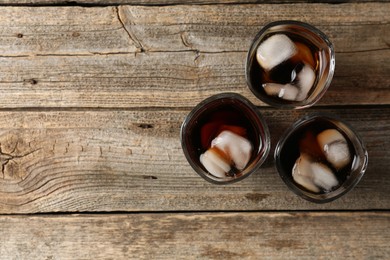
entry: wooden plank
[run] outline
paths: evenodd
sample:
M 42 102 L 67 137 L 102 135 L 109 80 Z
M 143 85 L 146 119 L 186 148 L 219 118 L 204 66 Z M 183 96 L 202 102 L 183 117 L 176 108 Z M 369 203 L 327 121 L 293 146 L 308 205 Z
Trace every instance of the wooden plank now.
M 195 4 L 247 4 L 251 3 L 255 4 L 262 3 L 268 4 L 283 3 L 310 3 L 313 1 L 305 0 L 274 0 L 276 1 L 270 0 L 135 0 L 137 1 L 129 0 L 103 0 L 105 1 L 97 0 L 74 0 L 76 1 L 68 0 L 2 0 L 0 5 L 95 5 L 99 6 L 110 5 L 156 5 L 160 6 L 165 5 L 172 5 Z M 334 3 L 334 4 L 347 2 L 351 3 L 366 2 L 386 2 L 386 0 L 323 0 L 317 2 L 330 3 Z
M 117 7 L 97 8 L 65 7 L 1 7 L 0 10 L 0 50 L 1 56 L 31 56 L 32 59 L 36 55 L 76 55 L 111 52 L 134 52 L 136 49 L 132 41 L 129 41 L 128 35 L 124 31 L 123 27 L 118 17 Z
M 390 3 L 361 3 L 359 4 L 342 4 L 338 5 L 318 4 L 304 4 L 258 5 L 201 5 L 156 7 L 138 6 L 123 6 L 119 7 L 119 13 L 128 31 L 132 33 L 139 41 L 145 51 L 190 50 L 197 50 L 201 52 L 241 51 L 247 52 L 253 38 L 264 25 L 270 22 L 280 20 L 298 20 L 312 24 L 327 34 L 334 44 L 337 52 L 364 52 L 381 49 L 388 49 L 389 36 L 384 32 L 388 31 L 390 18 L 386 15 L 390 9 Z
M 111 110 L 95 111 L 20 111 L 0 112 L 0 122 L 6 122 L 0 126 L 1 162 L 3 169 L 0 175 L 0 213 L 70 212 L 81 211 L 163 211 L 252 210 L 363 209 L 390 209 L 390 181 L 387 175 L 390 164 L 390 108 L 377 108 L 312 109 L 300 111 L 261 109 L 271 130 L 272 144 L 270 156 L 260 170 L 241 182 L 226 186 L 215 186 L 205 181 L 194 172 L 184 157 L 179 140 L 180 125 L 188 110 L 170 110 L 153 109 L 138 111 Z M 366 144 L 369 154 L 369 165 L 364 178 L 355 189 L 344 197 L 329 204 L 319 205 L 304 201 L 288 190 L 276 172 L 273 160 L 273 150 L 283 131 L 301 116 L 316 112 L 338 116 L 351 124 L 361 135 Z
M 120 52 L 134 52 L 134 45 L 141 45 L 144 51 L 182 51 L 195 50 L 205 52 L 247 51 L 254 36 L 267 23 L 278 20 L 300 20 L 314 25 L 326 33 L 335 45 L 337 52 L 365 52 L 383 49 L 388 49 L 389 37 L 387 33 L 390 19 L 387 15 L 390 9 L 390 3 L 359 3 L 334 5 L 322 4 L 308 4 L 242 5 L 183 5 L 160 7 L 147 6 L 89 7 L 0 7 L 0 46 L 1 54 L 5 56 L 41 55 L 50 54 L 66 55 Z
M 43 216 L 0 216 L 0 255 L 5 259 L 173 259 L 260 259 L 317 259 L 388 259 L 390 255 L 389 243 L 390 217 L 389 212 L 363 212 L 347 213 L 325 212 L 323 213 L 221 213 L 199 214 L 147 214 L 125 215 L 65 215 Z
M 256 105 L 265 106 L 262 102 L 255 97 L 246 86 L 244 68 L 245 53 L 213 53 L 198 54 L 191 52 L 176 53 L 178 52 L 164 53 L 155 52 L 153 53 L 108 55 L 86 56 L 57 56 L 6 58 L 0 58 L 3 70 L 0 75 L 0 89 L 2 96 L 0 107 L 4 108 L 49 107 L 103 107 L 110 108 L 114 107 L 123 108 L 156 107 L 187 107 L 194 106 L 208 96 L 224 92 L 235 92 L 246 96 Z M 390 65 L 387 61 L 390 54 L 390 50 L 362 53 L 357 57 L 351 54 L 339 54 L 336 73 L 330 88 L 318 105 L 377 104 L 390 104 L 390 94 L 388 90 L 390 85 Z M 366 63 L 367 67 L 361 65 Z
M 258 105 L 264 105 L 253 96 L 246 87 L 244 68 L 246 52 L 254 35 L 268 21 L 283 19 L 299 19 L 314 24 L 330 36 L 336 47 L 336 73 L 330 89 L 318 105 L 361 104 L 390 104 L 390 64 L 386 61 L 390 58 L 389 43 L 389 19 L 386 14 L 390 11 L 390 4 L 366 3 L 334 5 L 312 4 L 309 9 L 305 4 L 267 5 L 217 5 L 153 7 L 139 6 L 127 6 L 96 8 L 70 7 L 2 7 L 0 11 L 0 64 L 0 89 L 2 93 L 0 107 L 167 107 L 192 106 L 212 94 L 229 91 L 244 94 Z

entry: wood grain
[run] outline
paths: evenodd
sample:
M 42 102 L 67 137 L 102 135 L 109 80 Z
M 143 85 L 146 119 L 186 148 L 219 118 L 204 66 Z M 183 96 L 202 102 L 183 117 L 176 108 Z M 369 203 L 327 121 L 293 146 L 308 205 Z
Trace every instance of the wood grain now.
M 318 105 L 362 104 L 390 104 L 390 64 L 386 61 L 390 58 L 389 43 L 389 19 L 390 4 L 378 3 L 360 3 L 335 5 L 311 4 L 309 9 L 305 4 L 257 5 L 185 5 L 161 7 L 145 6 L 93 7 L 0 7 L 0 89 L 2 96 L 0 107 L 5 108 L 48 107 L 116 107 L 120 108 L 157 107 L 190 107 L 212 94 L 229 91 L 244 94 L 258 105 L 265 105 L 253 97 L 246 86 L 244 68 L 246 53 L 251 41 L 258 30 L 268 22 L 283 19 L 296 19 L 311 23 L 329 35 L 336 47 L 336 73 L 330 89 Z
M 294 111 L 265 109 L 261 110 L 270 128 L 272 139 L 271 155 L 258 172 L 239 183 L 226 186 L 217 186 L 207 183 L 194 172 L 184 157 L 179 140 L 180 125 L 189 110 L 163 110 L 159 109 L 142 111 L 136 110 L 120 111 L 22 111 L 0 112 L 0 121 L 7 123 L 0 126 L 1 162 L 3 168 L 0 178 L 0 213 L 72 212 L 81 211 L 171 211 L 266 210 L 348 209 L 390 209 L 389 179 L 387 175 L 390 155 L 390 108 L 345 108 L 341 110 L 333 109 L 311 109 L 303 111 Z M 365 141 L 369 154 L 369 165 L 364 178 L 355 189 L 344 197 L 329 204 L 319 205 L 304 201 L 288 190 L 276 172 L 272 157 L 274 148 L 283 131 L 301 116 L 315 112 L 324 113 L 339 117 L 352 125 Z
M 390 259 L 390 180 L 387 175 L 390 164 L 390 36 L 390 5 L 389 1 L 361 0 L 346 1 L 326 0 L 316 4 L 306 0 L 215 0 L 75 0 L 0 0 L 0 259 L 238 259 Z M 245 82 L 244 67 L 247 51 L 254 36 L 268 22 L 286 19 L 300 20 L 314 25 L 328 35 L 336 48 L 336 72 L 330 88 L 316 107 L 301 111 L 279 110 L 267 107 L 250 93 Z M 179 137 L 181 123 L 192 107 L 205 98 L 221 92 L 240 93 L 258 105 L 270 128 L 272 145 L 270 155 L 259 170 L 241 182 L 226 186 L 213 185 L 200 178 L 189 165 L 182 152 Z M 305 201 L 289 191 L 276 172 L 273 157 L 275 146 L 285 129 L 300 117 L 313 113 L 324 113 L 345 120 L 361 135 L 369 154 L 368 168 L 361 182 L 348 194 L 333 202 L 319 205 Z
M 2 0 L 0 5 L 90 5 L 94 6 L 119 5 L 155 5 L 159 6 L 168 5 L 177 5 L 200 4 L 245 4 L 254 3 L 252 4 L 261 3 L 269 4 L 286 3 L 310 3 L 313 1 L 307 0 L 240 0 L 135 0 L 103 0 L 105 1 L 99 0 Z M 386 2 L 386 0 L 324 0 L 316 2 L 331 3 L 336 4 L 350 2 L 348 3 L 369 2 Z
M 69 5 L 88 5 L 95 6 L 118 5 L 155 5 L 159 6 L 170 5 L 182 5 L 205 4 L 258 4 L 262 3 L 267 4 L 290 3 L 313 3 L 309 0 L 264 0 L 103 0 L 105 1 L 99 0 L 2 0 L 1 5 Z M 386 2 L 386 0 L 323 0 L 318 2 L 334 4 L 347 3 L 372 2 Z
M 0 216 L 0 256 L 13 256 L 7 259 L 171 259 L 269 259 L 317 259 L 388 259 L 390 255 L 389 242 L 390 212 L 363 212 L 347 213 L 324 213 L 225 213 L 191 214 L 86 215 L 44 216 Z

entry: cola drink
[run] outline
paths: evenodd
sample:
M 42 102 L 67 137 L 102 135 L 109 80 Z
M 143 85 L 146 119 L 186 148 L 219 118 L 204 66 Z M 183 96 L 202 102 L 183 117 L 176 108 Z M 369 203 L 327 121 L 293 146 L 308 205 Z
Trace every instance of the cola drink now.
M 253 152 L 253 147 L 259 147 L 261 141 L 255 133 L 250 121 L 243 112 L 238 110 L 234 106 L 219 106 L 215 111 L 211 111 L 200 120 L 198 127 L 196 131 L 200 133 L 200 146 L 199 148 L 201 153 L 200 157 L 200 161 L 209 173 L 217 177 L 224 178 L 228 176 L 234 177 L 240 174 L 248 163 L 255 155 Z
M 267 24 L 258 34 L 255 38 L 247 55 L 246 74 L 247 82 L 250 89 L 259 99 L 268 104 L 279 107 L 300 108 L 311 106 L 319 100 L 328 88 L 333 76 L 335 61 L 333 46 L 325 34 L 309 24 L 295 21 L 281 21 Z
M 366 149 L 360 137 L 354 132 L 350 126 L 338 119 L 332 117 L 320 115 L 311 115 L 303 118 L 294 123 L 281 138 L 276 147 L 275 152 L 275 161 L 279 174 L 283 180 L 292 191 L 306 199 L 318 203 L 329 202 L 343 195 L 353 188 L 359 181 L 363 175 L 367 166 L 368 158 Z
M 297 167 L 297 160 L 303 155 L 307 157 L 308 162 L 308 166 L 316 164 L 324 165 L 328 169 L 330 169 L 331 173 L 336 179 L 336 185 L 327 189 L 318 184 L 318 193 L 326 193 L 336 189 L 345 181 L 351 171 L 351 167 L 355 156 L 356 156 L 352 145 L 343 132 L 337 127 L 337 123 L 333 123 L 329 121 L 319 118 L 319 119 L 294 132 L 285 143 L 280 155 L 283 160 L 283 164 L 286 170 L 292 174 L 294 173 L 294 167 Z M 319 140 L 319 136 L 326 131 L 330 131 L 328 130 L 336 131 L 344 137 L 346 147 L 347 161 L 342 167 L 337 167 L 330 162 L 326 157 L 324 146 L 333 144 L 332 141 L 324 145 L 320 145 Z M 308 189 L 304 186 L 298 183 L 303 189 Z M 340 151 L 332 151 L 337 154 Z M 335 142 L 333 145 L 338 145 Z M 341 140 L 340 145 L 343 144 Z M 306 169 L 302 169 L 303 172 Z
M 198 174 L 210 182 L 218 184 L 235 182 L 245 178 L 258 169 L 269 153 L 270 145 L 270 139 L 267 125 L 255 106 L 250 101 L 238 94 L 232 93 L 223 93 L 211 97 L 198 104 L 189 114 L 184 121 L 181 130 L 181 141 L 184 153 L 187 159 L 190 164 Z

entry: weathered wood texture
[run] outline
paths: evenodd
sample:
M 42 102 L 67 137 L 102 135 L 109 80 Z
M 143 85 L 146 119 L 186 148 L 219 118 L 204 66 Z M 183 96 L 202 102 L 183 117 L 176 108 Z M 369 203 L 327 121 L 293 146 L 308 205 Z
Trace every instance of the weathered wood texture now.
M 314 2 L 309 0 L 103 0 L 105 1 L 99 0 L 1 0 L 0 5 L 95 5 L 99 6 L 112 5 L 119 5 L 117 4 L 126 5 L 156 5 L 160 6 L 167 5 L 177 5 L 200 4 L 249 4 L 251 3 L 256 4 L 263 3 L 267 4 L 288 3 L 309 3 Z M 386 0 L 324 0 L 316 2 L 331 3 L 347 3 L 370 2 L 386 2 Z
M 269 125 L 272 138 L 272 148 L 268 159 L 258 172 L 239 183 L 226 186 L 216 186 L 208 183 L 198 176 L 189 165 L 183 155 L 179 139 L 180 124 L 189 110 L 107 111 L 46 111 L 0 112 L 0 122 L 5 122 L 0 126 L 1 162 L 3 169 L 0 175 L 0 213 L 70 212 L 83 211 L 170 211 L 267 210 L 346 209 L 390 209 L 390 200 L 388 170 L 390 165 L 390 108 L 321 109 L 297 111 L 261 109 Z M 350 123 L 363 138 L 369 152 L 369 165 L 363 180 L 346 196 L 329 204 L 319 205 L 307 202 L 289 191 L 277 174 L 273 161 L 273 151 L 277 141 L 285 129 L 301 116 L 314 112 L 319 112 L 337 116 Z
M 0 256 L 11 256 L 6 260 L 19 259 L 188 259 L 346 259 L 390 259 L 390 232 L 390 214 L 385 212 L 357 213 L 253 213 L 177 214 L 108 215 L 30 216 L 26 217 L 10 216 L 0 216 Z
M 21 107 L 190 107 L 212 94 L 229 91 L 243 94 L 259 105 L 264 105 L 254 97 L 246 87 L 244 72 L 246 52 L 257 31 L 268 22 L 283 19 L 295 19 L 311 23 L 326 33 L 334 43 L 336 51 L 336 73 L 330 89 L 317 105 L 364 104 L 390 104 L 390 51 L 389 47 L 390 39 L 390 3 L 362 3 L 337 5 L 319 4 L 294 4 L 268 5 L 185 5 L 161 7 L 141 6 L 97 7 L 93 8 L 75 7 L 0 7 L 0 90 L 2 94 L 0 104 L 1 108 Z
M 261 259 L 265 258 L 280 259 L 390 259 L 390 180 L 387 175 L 390 164 L 390 26 L 390 4 L 361 0 L 337 5 L 296 3 L 290 4 L 261 4 L 275 1 L 233 0 L 163 0 L 83 0 L 69 1 L 72 7 L 35 5 L 67 5 L 67 0 L 1 0 L 0 5 L 32 5 L 28 7 L 0 6 L 0 193 L 0 259 Z M 254 36 L 266 23 L 282 19 L 294 19 L 311 23 L 326 33 L 334 43 L 336 51 L 336 73 L 330 89 L 316 107 L 302 111 L 268 109 L 250 93 L 246 86 L 244 72 L 246 52 Z M 180 146 L 179 135 L 181 123 L 192 107 L 210 95 L 228 91 L 242 94 L 258 105 L 270 128 L 272 139 L 271 153 L 260 170 L 241 182 L 227 186 L 215 186 L 203 180 L 194 172 L 185 159 Z M 288 190 L 276 172 L 273 159 L 274 148 L 283 131 L 300 116 L 318 112 L 337 116 L 351 124 L 365 141 L 369 154 L 369 166 L 361 182 L 347 195 L 331 203 L 319 205 L 301 199 Z M 54 212 L 109 212 L 105 214 L 1 215 Z M 240 211 L 236 213 L 202 213 L 198 211 Z M 317 210 L 322 212 L 265 212 L 278 211 Z M 352 212 L 337 213 L 332 210 L 347 210 Z M 288 0 L 278 0 L 278 3 L 293 2 Z M 111 6 L 130 3 L 131 6 Z

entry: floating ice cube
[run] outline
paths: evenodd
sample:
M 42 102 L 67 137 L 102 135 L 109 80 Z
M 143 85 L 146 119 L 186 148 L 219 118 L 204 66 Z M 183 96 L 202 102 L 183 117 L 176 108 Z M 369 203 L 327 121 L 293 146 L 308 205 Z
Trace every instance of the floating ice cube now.
M 302 154 L 297 160 L 293 168 L 292 174 L 294 181 L 310 191 L 318 193 L 322 189 L 328 191 L 334 187 L 338 185 L 338 181 L 331 169 L 322 163 L 313 162 L 309 155 Z
M 205 153 L 200 156 L 200 162 L 201 162 L 208 172 L 216 177 L 222 178 L 226 177 L 226 173 L 230 172 L 231 167 L 229 161 L 221 155 L 221 152 L 216 150 L 217 149 L 210 148 L 212 149 L 208 149 Z
M 321 163 L 312 163 L 311 166 L 314 176 L 313 180 L 316 185 L 327 191 L 329 191 L 334 187 L 338 185 L 338 181 L 333 172 L 330 168 L 325 165 Z
M 289 84 L 267 83 L 263 83 L 263 87 L 265 91 L 268 95 L 277 96 L 285 100 L 296 101 L 302 101 L 306 98 L 312 87 L 314 83 L 315 79 L 315 73 L 313 69 L 309 65 L 305 64 L 296 76 L 296 84 Z M 295 74 L 291 76 L 295 78 Z
M 309 156 L 305 154 L 301 154 L 301 155 L 296 161 L 292 170 L 292 176 L 295 182 L 299 184 L 308 190 L 316 193 L 320 192 L 320 190 L 314 183 L 314 178 L 312 169 L 311 165 L 312 163 Z
M 317 137 L 317 140 L 328 162 L 332 164 L 336 169 L 340 169 L 346 166 L 350 163 L 351 159 L 351 155 L 349 149 L 347 141 L 344 137 L 338 130 L 334 129 L 327 129 L 319 134 Z
M 277 96 L 282 99 L 291 101 L 296 100 L 299 91 L 298 88 L 293 85 L 289 84 L 284 84 L 270 83 L 264 83 L 263 86 L 264 90 L 268 95 Z
M 315 79 L 316 76 L 314 71 L 309 65 L 305 64 L 302 69 L 297 75 L 297 85 L 299 89 L 299 92 L 297 96 L 296 101 L 303 101 L 307 96 L 314 83 Z
M 227 131 L 223 131 L 212 141 L 211 146 L 217 148 L 225 153 L 230 160 L 234 163 L 235 167 L 239 170 L 243 170 L 249 161 L 251 156 L 252 146 L 250 142 L 245 138 L 230 131 L 225 130 Z
M 261 43 L 256 52 L 256 58 L 260 65 L 266 70 L 270 70 L 277 65 L 288 59 L 296 54 L 296 48 L 294 43 L 290 39 L 290 38 L 283 34 L 275 34 L 267 39 Z
M 233 165 L 239 170 L 243 170 L 248 163 L 249 162 L 252 150 L 252 146 L 250 142 L 245 138 L 234 132 L 235 131 L 239 132 L 239 133 L 243 132 L 241 128 L 232 126 L 226 126 L 225 128 L 233 130 L 231 131 L 227 130 L 223 130 L 218 136 L 211 141 L 211 147 L 205 153 L 200 156 L 200 161 L 209 173 L 217 177 L 222 178 L 226 177 L 226 174 L 230 172 L 231 168 Z

